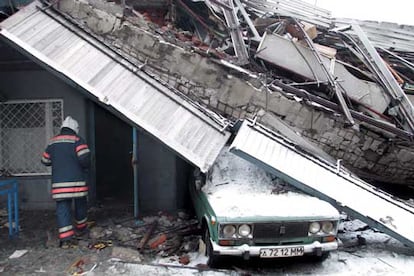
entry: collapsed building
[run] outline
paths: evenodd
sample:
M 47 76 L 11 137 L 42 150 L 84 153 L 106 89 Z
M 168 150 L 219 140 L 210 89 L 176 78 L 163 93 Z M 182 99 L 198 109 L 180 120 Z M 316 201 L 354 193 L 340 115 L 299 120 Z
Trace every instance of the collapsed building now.
M 280 121 L 319 147 L 335 159 L 341 159 L 343 165 L 363 177 L 372 180 L 405 185 L 413 185 L 414 177 L 412 137 L 414 128 L 414 117 L 412 104 L 409 99 L 414 81 L 412 47 L 409 42 L 414 38 L 413 27 L 332 19 L 329 12 L 303 3 L 291 4 L 287 1 L 166 1 L 128 1 L 124 4 L 98 1 L 59 1 L 54 6 L 65 16 L 139 67 L 142 71 L 209 109 L 220 113 L 232 122 L 245 118 L 252 118 L 276 131 L 280 131 Z
M 0 112 L 3 120 L 0 126 L 2 175 L 24 176 L 18 180 L 25 185 L 24 202 L 45 198 L 50 172 L 36 165 L 37 152 L 43 151 L 44 140 L 59 129 L 63 115 L 76 113 L 96 155 L 96 167 L 90 172 L 92 196 L 110 188 L 103 196 L 123 191 L 125 197 L 130 198 L 130 182 L 134 184 L 134 215 L 138 213 L 138 205 L 154 210 L 182 208 L 186 189 L 185 184 L 192 165 L 207 173 L 222 147 L 234 137 L 230 151 L 266 168 L 304 191 L 333 203 L 336 207 L 399 239 L 410 246 L 414 244 L 409 221 L 414 211 L 409 204 L 379 191 L 353 175 L 351 171 L 369 180 L 378 180 L 392 184 L 412 185 L 412 158 L 413 109 L 409 98 L 412 88 L 412 62 L 410 43 L 412 37 L 410 27 L 385 26 L 383 30 L 363 22 L 334 21 L 328 12 L 296 1 L 130 1 L 119 3 L 89 0 L 63 0 L 58 2 L 36 1 L 0 23 L 0 81 Z M 390 29 L 394 30 L 391 39 L 384 41 L 383 33 Z M 132 126 L 133 139 L 128 138 Z

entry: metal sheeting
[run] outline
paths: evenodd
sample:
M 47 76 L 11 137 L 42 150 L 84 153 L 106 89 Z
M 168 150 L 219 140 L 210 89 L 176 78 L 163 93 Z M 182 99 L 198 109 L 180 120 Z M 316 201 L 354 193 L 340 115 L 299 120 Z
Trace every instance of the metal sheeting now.
M 295 147 L 295 145 L 276 134 L 258 125 L 252 125 L 250 121 L 245 121 L 237 134 L 235 139 L 230 147 L 230 151 L 264 168 L 270 172 L 282 178 L 303 191 L 327 201 L 350 215 L 363 221 L 372 227 L 380 230 L 414 248 L 414 208 L 394 199 L 389 195 L 379 191 L 369 184 L 330 164 L 321 161 Z
M 335 25 L 340 27 L 341 26 L 352 25 L 353 22 L 356 22 L 363 30 L 366 34 L 372 44 L 376 47 L 381 47 L 398 51 L 414 52 L 414 26 L 401 25 L 394 23 L 385 22 L 365 21 L 353 19 L 339 18 L 335 20 Z M 352 33 L 352 30 L 348 32 Z
M 256 56 L 269 62 L 312 80 L 323 82 L 327 82 L 328 78 L 326 73 L 322 68 L 318 60 L 309 48 L 279 35 L 275 34 L 265 34 L 258 48 Z M 325 66 L 334 68 L 333 75 L 338 79 L 342 81 L 337 83 L 348 96 L 361 102 L 380 112 L 384 112 L 389 104 L 389 100 L 384 90 L 378 84 L 357 78 L 347 70 L 343 63 L 333 60 L 326 56 L 321 56 L 321 61 Z M 280 52 L 284 53 L 282 56 Z
M 314 24 L 327 28 L 332 26 L 331 12 L 327 10 L 323 9 L 311 4 L 298 0 L 241 0 L 246 6 L 249 9 L 262 16 L 266 15 L 268 13 L 274 13 L 279 14 L 285 16 L 289 16 L 297 18 L 308 22 Z
M 398 51 L 403 51 L 414 52 L 414 26 L 403 25 L 399 25 L 395 23 L 383 22 L 367 21 L 345 18 L 332 18 L 331 12 L 309 3 L 298 0 L 242 0 L 248 9 L 260 16 L 264 16 L 267 14 L 278 14 L 284 16 L 291 16 L 308 22 L 324 28 L 340 27 L 346 25 L 351 25 L 354 21 L 359 24 L 375 47 L 381 47 Z
M 127 118 L 129 122 L 144 129 L 204 172 L 208 170 L 225 144 L 230 134 L 224 130 L 223 125 L 218 123 L 219 120 L 213 120 L 193 105 L 141 72 L 135 67 L 98 42 L 78 30 L 52 11 L 48 10 L 47 14 L 38 8 L 36 1 L 0 24 L 0 37 L 17 48 L 60 77 L 94 96 L 93 98 L 106 104 L 109 110 L 114 110 Z

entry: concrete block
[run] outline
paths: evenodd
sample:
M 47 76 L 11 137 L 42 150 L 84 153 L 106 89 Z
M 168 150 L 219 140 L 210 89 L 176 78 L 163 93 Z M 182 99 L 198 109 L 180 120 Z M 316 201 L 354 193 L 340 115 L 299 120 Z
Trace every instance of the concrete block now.
M 414 154 L 413 152 L 406 149 L 403 149 L 399 151 L 397 155 L 398 155 L 398 160 L 400 160 L 402 162 L 414 162 Z
M 367 136 L 366 135 L 364 143 L 361 149 L 365 151 L 366 150 L 370 148 L 371 144 L 373 141 L 373 139 L 371 137 Z
M 381 141 L 376 140 L 372 141 L 372 142 L 369 148 L 374 151 L 376 151 L 381 143 L 383 142 Z
M 314 112 L 314 114 L 312 124 L 312 128 L 318 131 L 318 132 L 322 132 L 322 133 L 332 129 L 333 127 L 333 120 L 330 120 L 325 114 L 318 112 Z
M 347 130 L 345 136 L 343 137 L 347 140 L 351 140 L 354 135 L 354 131 L 352 130 Z
M 114 259 L 115 258 L 122 260 L 126 262 L 141 262 L 141 256 L 137 250 L 135 250 L 128 248 L 116 246 L 114 246 L 113 248 L 112 246 L 112 251 L 111 255 Z
M 353 135 L 351 139 L 353 145 L 354 144 L 358 144 L 360 141 L 360 140 L 359 136 L 355 135 Z

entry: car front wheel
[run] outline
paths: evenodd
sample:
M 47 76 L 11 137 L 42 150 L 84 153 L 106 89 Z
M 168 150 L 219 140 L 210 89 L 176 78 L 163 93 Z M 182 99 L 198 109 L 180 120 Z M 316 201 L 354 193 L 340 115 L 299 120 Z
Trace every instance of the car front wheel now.
M 311 256 L 313 261 L 316 262 L 322 262 L 326 260 L 330 255 L 330 252 L 324 252 L 319 256 L 315 255 Z
M 206 255 L 208 258 L 207 262 L 208 266 L 213 268 L 213 267 L 217 266 L 218 262 L 218 255 L 215 255 L 213 252 L 213 248 L 210 239 L 210 235 L 209 230 L 207 226 L 205 226 L 204 229 L 203 240 L 206 246 Z

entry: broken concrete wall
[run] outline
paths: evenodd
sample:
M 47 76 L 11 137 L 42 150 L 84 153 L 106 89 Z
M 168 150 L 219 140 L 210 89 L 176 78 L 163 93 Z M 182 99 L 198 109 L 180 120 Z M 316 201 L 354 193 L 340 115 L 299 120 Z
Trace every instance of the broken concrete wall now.
M 190 97 L 226 115 L 238 118 L 258 116 L 260 120 L 272 129 L 272 120 L 279 117 L 303 136 L 308 138 L 336 159 L 343 159 L 343 164 L 351 169 L 370 177 L 382 180 L 406 185 L 414 182 L 414 169 L 412 165 L 414 158 L 414 150 L 408 146 L 404 148 L 395 146 L 396 141 L 379 134 L 367 127 L 362 126 L 360 131 L 350 128 L 344 128 L 345 123 L 342 117 L 305 104 L 293 98 L 286 97 L 284 93 L 266 91 L 261 86 L 260 79 L 250 75 L 246 75 L 214 62 L 211 58 L 198 54 L 188 45 L 184 42 L 178 41 L 166 31 L 161 35 L 154 35 L 155 31 L 151 31 L 152 26 L 138 17 L 121 20 L 120 12 L 112 3 L 103 8 L 94 1 L 78 0 L 62 0 L 60 4 L 60 10 L 68 14 L 92 32 L 101 36 L 106 44 L 115 49 L 121 49 L 124 56 L 137 65 L 147 64 L 141 69 L 168 86 L 176 89 Z M 163 33 L 161 29 L 156 29 L 157 33 Z

